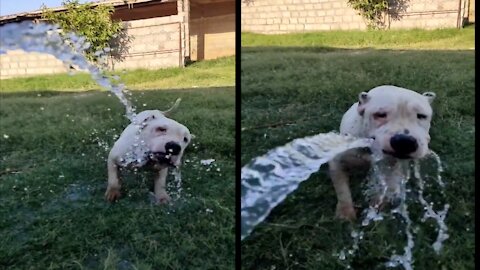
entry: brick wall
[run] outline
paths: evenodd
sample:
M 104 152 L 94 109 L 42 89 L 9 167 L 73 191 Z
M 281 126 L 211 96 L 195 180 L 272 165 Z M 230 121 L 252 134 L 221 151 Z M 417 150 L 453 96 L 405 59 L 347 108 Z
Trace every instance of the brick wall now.
M 34 53 L 27 53 L 21 50 L 14 50 L 10 51 L 7 51 L 7 54 L 0 54 L 0 79 L 4 79 L 13 77 L 34 75 L 39 74 L 46 74 L 67 72 L 68 68 L 60 61 L 53 56 L 48 54 Z
M 191 40 L 191 59 L 194 60 L 212 59 L 224 56 L 233 55 L 235 54 L 235 14 L 225 15 L 191 20 L 190 28 Z
M 469 22 L 474 23 L 475 21 L 475 1 L 469 1 L 469 12 L 468 19 L 469 17 Z
M 190 16 L 190 33 L 191 55 L 191 60 L 195 60 L 212 59 L 235 54 L 235 32 L 236 28 L 235 17 L 236 12 L 235 1 L 231 0 L 190 0 L 192 4 Z
M 152 69 L 157 68 L 179 66 L 181 65 L 180 46 L 180 17 L 177 15 L 124 22 L 127 26 L 127 33 L 132 38 L 128 46 L 128 52 L 122 56 L 125 58 L 121 61 L 109 61 L 110 67 L 116 70 L 142 68 Z M 68 72 L 69 68 L 65 66 L 62 62 L 51 55 L 39 53 L 29 53 L 19 50 L 14 51 L 7 51 L 7 54 L 0 54 L 0 79 L 16 77 L 47 74 Z
M 181 64 L 180 45 L 180 17 L 177 15 L 125 22 L 127 26 L 127 33 L 131 38 L 129 45 L 128 53 L 124 55 L 123 61 L 114 61 L 113 66 L 113 70 L 143 68 L 151 69 L 165 67 L 179 66 Z
M 241 23 L 242 31 L 271 34 L 280 33 L 344 29 L 360 30 L 366 28 L 363 18 L 347 4 L 347 0 L 254 0 L 248 3 L 242 2 L 242 12 Z M 458 12 L 459 2 L 452 0 L 405 0 L 405 5 L 399 11 L 400 18 L 397 20 L 392 17 L 386 20 L 386 24 L 392 29 L 401 28 L 424 28 L 426 29 L 456 27 L 458 20 Z

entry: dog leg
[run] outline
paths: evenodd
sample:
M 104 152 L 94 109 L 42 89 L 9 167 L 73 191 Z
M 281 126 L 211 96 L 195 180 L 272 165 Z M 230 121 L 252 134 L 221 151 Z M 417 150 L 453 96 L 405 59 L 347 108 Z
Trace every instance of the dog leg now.
M 154 193 L 158 204 L 168 203 L 171 199 L 169 195 L 167 194 L 166 189 L 166 180 L 168 173 L 168 168 L 164 168 L 159 171 L 157 176 L 154 181 Z
M 105 195 L 106 199 L 111 202 L 112 202 L 120 198 L 120 190 L 121 186 L 120 181 L 118 174 L 118 167 L 113 160 L 109 158 L 108 161 L 108 182 L 107 189 Z
M 342 219 L 352 221 L 356 219 L 356 213 L 353 204 L 350 190 L 349 185 L 349 177 L 342 167 L 340 160 L 336 158 L 329 162 L 329 170 L 337 197 L 336 213 L 336 217 Z

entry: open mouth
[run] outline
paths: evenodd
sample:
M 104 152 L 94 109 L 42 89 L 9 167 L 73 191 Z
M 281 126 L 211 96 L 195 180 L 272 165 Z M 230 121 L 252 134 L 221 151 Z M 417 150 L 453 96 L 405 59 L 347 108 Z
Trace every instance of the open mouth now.
M 156 164 L 163 165 L 167 165 L 173 167 L 175 167 L 171 158 L 172 158 L 172 155 L 170 154 L 165 153 L 161 152 L 156 152 L 154 153 L 148 153 L 148 157 L 150 162 Z
M 407 154 L 401 154 L 396 152 L 390 151 L 382 150 L 384 154 L 386 154 L 394 157 L 400 159 L 410 159 L 413 157 L 411 157 Z

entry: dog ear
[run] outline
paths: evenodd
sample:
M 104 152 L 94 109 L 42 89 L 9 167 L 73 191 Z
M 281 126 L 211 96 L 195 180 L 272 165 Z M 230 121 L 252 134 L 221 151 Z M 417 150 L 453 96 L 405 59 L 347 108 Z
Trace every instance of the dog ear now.
M 365 109 L 365 103 L 367 103 L 370 98 L 371 97 L 367 95 L 369 94 L 365 92 L 363 92 L 359 94 L 359 100 L 357 108 L 358 113 L 362 116 L 364 115 Z
M 166 116 L 170 115 L 172 111 L 176 109 L 179 105 L 181 101 L 181 98 L 178 98 L 175 102 L 173 106 L 167 110 L 166 111 L 162 111 L 162 115 L 163 114 Z
M 159 111 L 144 111 L 135 116 L 134 121 L 134 123 L 138 125 L 139 124 L 147 123 L 148 122 L 162 116 L 160 112 L 159 114 Z
M 436 97 L 436 94 L 433 92 L 424 92 L 422 95 L 426 97 L 427 97 L 428 102 L 431 104 Z
M 370 98 L 370 97 L 367 92 L 361 92 L 359 95 L 359 104 L 363 104 L 367 102 Z

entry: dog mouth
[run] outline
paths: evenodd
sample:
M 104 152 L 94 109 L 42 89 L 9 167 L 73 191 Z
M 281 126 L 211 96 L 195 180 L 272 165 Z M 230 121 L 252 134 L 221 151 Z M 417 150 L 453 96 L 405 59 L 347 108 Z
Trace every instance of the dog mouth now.
M 150 163 L 156 165 L 166 165 L 170 167 L 177 167 L 174 165 L 174 161 L 172 159 L 173 155 L 169 153 L 157 152 L 148 152 L 147 155 L 149 162 Z
M 399 159 L 412 159 L 412 157 L 411 156 L 407 154 L 403 154 L 391 151 L 383 150 L 382 151 L 383 153 L 387 155 L 392 156 Z

